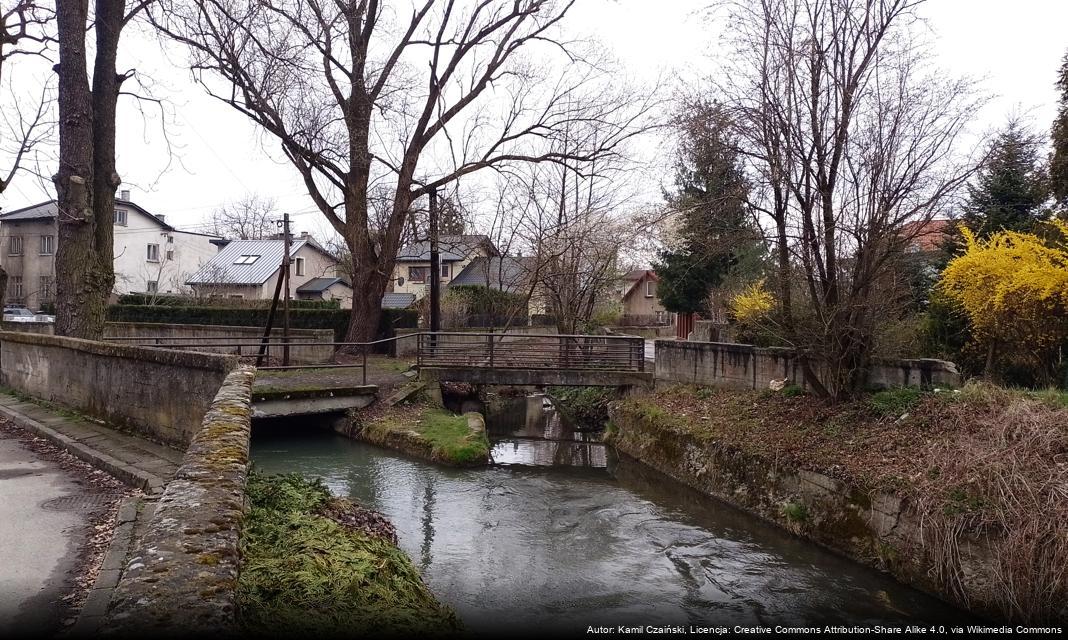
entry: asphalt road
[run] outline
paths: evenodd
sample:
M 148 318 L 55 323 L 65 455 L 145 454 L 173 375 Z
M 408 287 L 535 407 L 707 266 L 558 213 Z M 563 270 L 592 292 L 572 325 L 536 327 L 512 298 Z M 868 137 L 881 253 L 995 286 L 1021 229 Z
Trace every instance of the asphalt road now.
M 85 510 L 64 509 L 54 501 L 64 498 L 69 501 L 85 493 L 85 488 L 75 483 L 71 475 L 54 462 L 41 458 L 21 445 L 19 441 L 0 432 L 0 637 L 34 637 L 49 635 L 58 629 L 64 609 L 60 599 L 72 589 L 71 578 L 77 566 L 78 550 L 85 538 L 89 515 Z

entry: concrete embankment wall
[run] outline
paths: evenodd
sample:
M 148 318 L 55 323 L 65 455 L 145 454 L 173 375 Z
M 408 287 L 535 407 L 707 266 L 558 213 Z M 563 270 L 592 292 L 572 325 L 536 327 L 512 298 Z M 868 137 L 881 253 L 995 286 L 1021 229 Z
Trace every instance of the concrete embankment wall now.
M 183 448 L 191 441 L 223 380 L 238 361 L 232 356 L 156 349 L 21 332 L 0 332 L 0 385 L 67 407 L 114 425 L 127 427 L 145 434 L 150 438 Z
M 240 348 L 241 354 L 256 354 L 259 341 L 262 337 L 263 329 L 257 327 L 158 323 L 110 322 L 105 325 L 105 338 L 175 338 L 184 339 L 175 343 L 187 342 L 186 338 L 203 339 L 203 343 L 236 341 L 247 345 Z M 303 343 L 317 343 L 312 345 L 290 345 L 290 359 L 295 364 L 310 364 L 330 362 L 335 349 L 330 344 L 335 338 L 331 329 L 290 329 L 291 341 Z M 269 352 L 272 358 L 280 358 L 282 354 L 281 326 L 276 326 L 272 332 Z M 198 344 L 196 351 L 235 354 L 239 352 L 237 347 L 215 347 Z M 199 339 L 187 341 L 191 343 L 200 343 Z
M 173 481 L 168 484 L 138 546 L 133 550 L 113 597 L 104 629 L 122 636 L 207 632 L 224 635 L 236 635 L 235 591 L 239 565 L 238 540 L 245 506 L 244 493 L 249 464 L 249 442 L 251 423 L 251 387 L 256 369 L 242 364 L 228 374 L 212 401 Z
M 242 326 L 123 322 L 107 322 L 105 326 L 105 340 L 116 338 L 141 338 L 146 340 L 122 341 L 131 344 L 153 344 L 147 338 L 177 339 L 174 344 L 191 344 L 187 349 L 201 352 L 231 354 L 256 354 L 263 332 L 262 328 Z M 335 348 L 329 344 L 335 339 L 331 329 L 290 329 L 291 341 L 306 344 L 290 345 L 290 360 L 295 364 L 313 364 L 331 362 Z M 0 327 L 4 331 L 53 335 L 55 326 L 51 323 L 24 323 L 5 321 Z M 269 355 L 273 358 L 281 358 L 283 341 L 280 327 L 275 327 L 270 340 Z M 235 342 L 247 345 L 242 347 L 211 346 L 211 343 L 227 344 Z
M 766 389 L 772 379 L 787 379 L 789 383 L 805 386 L 799 359 L 789 350 L 778 348 L 762 348 L 751 345 L 728 343 L 656 340 L 655 376 L 658 381 L 748 389 Z M 868 386 L 872 388 L 885 388 L 909 386 L 923 388 L 960 386 L 960 376 L 954 363 L 931 359 L 910 359 L 876 363 L 868 373 Z
M 986 540 L 962 540 L 959 549 L 961 573 L 955 575 L 940 571 L 932 549 L 925 547 L 922 517 L 896 495 L 881 491 L 865 491 L 832 477 L 807 470 L 784 467 L 773 460 L 765 460 L 719 443 L 699 440 L 693 434 L 671 427 L 621 403 L 612 403 L 609 412 L 613 428 L 608 440 L 616 450 L 708 495 L 735 506 L 862 563 L 891 573 L 900 581 L 959 606 L 993 618 L 999 617 L 994 591 L 999 587 L 978 577 L 989 574 L 981 569 L 992 563 Z

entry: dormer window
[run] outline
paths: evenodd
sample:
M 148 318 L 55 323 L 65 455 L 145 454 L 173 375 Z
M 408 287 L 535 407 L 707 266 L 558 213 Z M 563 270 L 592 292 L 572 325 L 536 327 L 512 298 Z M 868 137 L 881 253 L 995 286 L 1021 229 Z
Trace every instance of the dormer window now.
M 260 257 L 259 255 L 242 255 L 232 264 L 239 265 L 250 265 L 256 262 Z

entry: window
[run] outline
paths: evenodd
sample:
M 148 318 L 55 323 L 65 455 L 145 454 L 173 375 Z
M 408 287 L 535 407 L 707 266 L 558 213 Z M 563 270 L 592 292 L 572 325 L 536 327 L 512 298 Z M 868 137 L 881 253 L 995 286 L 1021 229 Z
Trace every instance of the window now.
M 166 252 L 166 260 L 169 261 L 173 261 L 174 259 L 174 255 L 175 253 L 173 249 L 168 249 Z
M 54 252 L 54 236 L 50 235 L 44 235 L 40 237 L 40 255 L 52 255 Z
M 260 256 L 258 255 L 242 255 L 232 264 L 239 265 L 248 265 L 252 264 L 258 260 Z
M 297 257 L 295 260 L 295 270 L 297 276 L 305 276 L 305 258 L 301 257 Z
M 11 236 L 9 239 L 9 255 L 15 256 L 23 254 L 23 247 L 22 240 L 23 240 L 21 236 Z
M 408 278 L 411 282 L 420 283 L 427 282 L 428 267 L 408 267 Z
M 114 225 L 127 226 L 127 211 L 120 209 L 114 209 Z
M 147 255 L 146 260 L 150 262 L 159 262 L 159 244 L 147 244 Z
M 42 302 L 51 301 L 53 296 L 52 288 L 53 282 L 52 276 L 40 276 L 40 297 Z
M 147 281 L 146 288 L 147 293 L 158 293 L 158 281 Z
M 13 297 L 18 300 L 21 300 L 23 296 L 23 280 L 22 276 L 13 276 L 11 280 L 12 284 Z
M 441 277 L 446 279 L 450 278 L 450 265 L 446 264 L 440 264 Z
M 654 297 L 655 294 L 653 289 L 654 281 L 648 279 L 645 283 L 645 297 Z

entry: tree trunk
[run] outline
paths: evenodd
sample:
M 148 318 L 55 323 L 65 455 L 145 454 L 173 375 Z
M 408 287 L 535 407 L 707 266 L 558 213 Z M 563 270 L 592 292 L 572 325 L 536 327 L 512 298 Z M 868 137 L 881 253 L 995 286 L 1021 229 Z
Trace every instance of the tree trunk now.
M 125 0 L 97 0 L 95 14 L 96 47 L 92 91 L 86 73 L 86 50 L 87 0 L 60 0 L 56 3 L 60 46 L 59 95 L 60 170 L 55 177 L 59 213 L 56 264 L 57 305 L 55 330 L 56 334 L 98 340 L 103 336 L 108 300 L 114 286 L 113 245 L 114 194 L 121 181 L 115 170 L 115 125 L 117 96 L 122 79 L 115 71 L 118 44 L 124 18 Z
M 56 335 L 95 338 L 98 315 L 101 332 L 103 311 L 90 275 L 96 262 L 95 251 L 95 216 L 92 208 L 93 164 L 93 123 L 92 100 L 86 69 L 85 29 L 87 22 L 87 0 L 58 0 L 56 8 L 59 42 L 58 92 L 60 155 L 59 169 L 53 180 L 56 186 L 58 211 L 58 245 L 56 255 L 57 304 L 55 326 Z
M 349 324 L 345 338 L 345 342 L 367 342 L 374 341 L 378 336 L 378 329 L 382 313 L 381 303 L 385 290 L 386 280 L 366 271 L 353 273 L 353 298 Z

